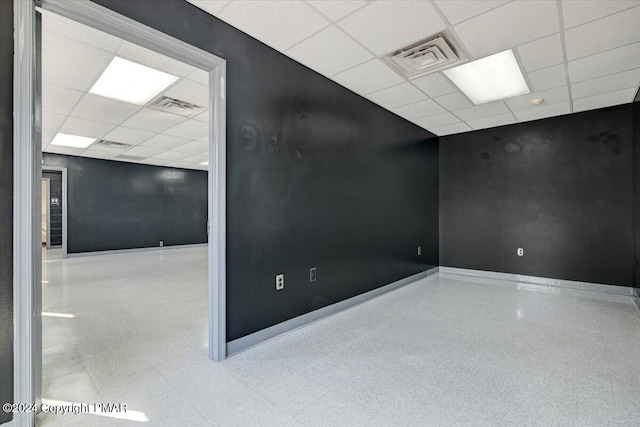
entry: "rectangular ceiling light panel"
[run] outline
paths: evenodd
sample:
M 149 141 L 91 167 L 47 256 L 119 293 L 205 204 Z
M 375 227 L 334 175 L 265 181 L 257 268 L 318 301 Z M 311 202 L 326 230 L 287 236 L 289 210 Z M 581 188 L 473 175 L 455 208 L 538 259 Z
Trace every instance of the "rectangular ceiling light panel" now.
M 444 71 L 447 76 L 477 105 L 530 93 L 529 89 L 511 49 Z
M 178 77 L 122 58 L 116 56 L 107 67 L 89 92 L 92 94 L 137 105 L 144 105 L 176 81 Z
M 96 141 L 96 138 L 92 138 L 61 133 L 57 133 L 51 142 L 52 145 L 64 146 L 68 147 L 81 148 L 85 148 L 89 146 Z

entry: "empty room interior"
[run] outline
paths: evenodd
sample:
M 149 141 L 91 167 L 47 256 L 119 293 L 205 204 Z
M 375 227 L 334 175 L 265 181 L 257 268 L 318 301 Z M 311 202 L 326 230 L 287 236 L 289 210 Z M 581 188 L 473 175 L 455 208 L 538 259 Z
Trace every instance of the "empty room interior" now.
M 640 417 L 640 0 L 0 0 L 0 427 L 61 426 L 639 426 Z

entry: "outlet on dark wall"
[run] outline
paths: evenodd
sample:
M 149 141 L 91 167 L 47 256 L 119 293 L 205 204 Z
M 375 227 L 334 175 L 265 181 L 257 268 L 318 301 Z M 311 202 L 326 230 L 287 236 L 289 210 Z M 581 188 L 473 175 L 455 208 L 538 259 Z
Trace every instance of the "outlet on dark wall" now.
M 631 104 L 449 136 L 441 137 L 440 213 L 441 231 L 440 261 L 443 266 L 457 267 L 608 284 L 631 286 L 633 258 L 633 173 Z M 518 256 L 516 248 L 523 248 L 523 256 Z

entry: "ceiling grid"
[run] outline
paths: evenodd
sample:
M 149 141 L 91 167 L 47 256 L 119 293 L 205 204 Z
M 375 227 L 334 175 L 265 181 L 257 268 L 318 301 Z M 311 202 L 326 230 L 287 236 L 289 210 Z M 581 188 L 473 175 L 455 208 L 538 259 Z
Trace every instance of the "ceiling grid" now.
M 419 2 L 407 0 L 188 0 L 196 6 L 221 19 L 299 62 L 398 115 L 438 135 L 444 135 L 560 115 L 631 102 L 640 85 L 640 3 L 636 0 L 427 0 Z M 201 106 L 208 81 L 204 72 L 52 14 L 44 14 L 43 23 L 43 151 L 126 161 L 117 155 L 140 156 L 142 163 L 204 170 L 208 149 L 206 132 L 208 116 L 207 112 L 188 118 L 92 95 L 88 91 L 116 55 L 180 77 L 161 94 Z M 383 56 L 445 30 L 452 34 L 471 61 L 511 48 L 531 93 L 477 106 L 441 72 L 410 79 L 398 74 L 381 60 Z M 56 146 L 49 144 L 58 131 L 130 144 L 129 148 L 116 150 L 95 144 L 85 149 Z M 544 98 L 544 102 L 536 107 L 529 102 L 535 98 Z

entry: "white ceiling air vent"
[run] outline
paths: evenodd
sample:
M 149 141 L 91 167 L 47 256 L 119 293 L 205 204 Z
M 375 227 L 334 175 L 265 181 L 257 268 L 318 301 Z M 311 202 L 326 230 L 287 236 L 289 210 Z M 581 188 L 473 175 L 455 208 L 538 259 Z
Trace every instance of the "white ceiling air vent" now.
M 183 116 L 190 117 L 206 110 L 206 107 L 199 106 L 188 102 L 163 96 L 151 103 L 148 107 L 157 110 Z
M 93 146 L 92 147 L 98 146 L 110 149 L 119 150 L 123 150 L 132 147 L 132 145 L 130 144 L 123 143 L 112 141 L 104 140 L 100 140 L 91 145 Z
M 448 31 L 444 31 L 434 36 L 394 52 L 388 55 L 383 58 L 389 66 L 405 78 L 412 79 L 439 71 L 466 62 L 468 58 L 459 45 L 453 38 Z

